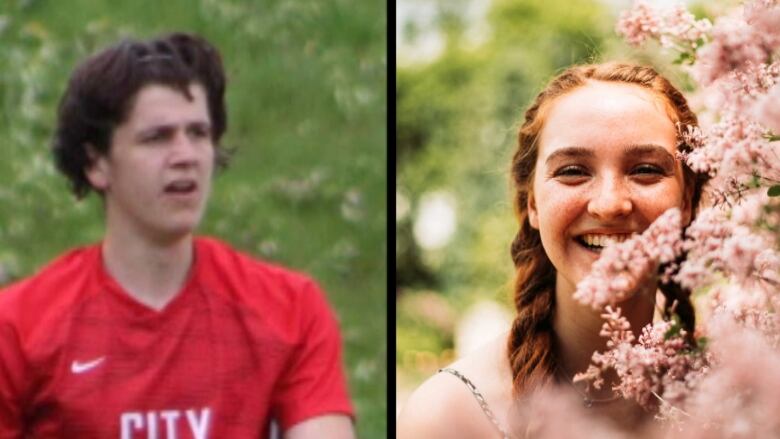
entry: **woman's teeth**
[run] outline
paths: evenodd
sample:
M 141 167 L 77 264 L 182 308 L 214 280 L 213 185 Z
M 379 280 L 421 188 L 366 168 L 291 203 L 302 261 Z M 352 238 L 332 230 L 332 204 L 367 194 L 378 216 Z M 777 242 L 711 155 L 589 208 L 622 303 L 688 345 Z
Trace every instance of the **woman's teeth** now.
M 590 247 L 595 247 L 602 248 L 614 243 L 618 243 L 623 242 L 628 239 L 632 235 L 626 234 L 614 234 L 610 235 L 598 234 L 588 234 L 584 235 L 581 235 L 580 238 L 583 243 Z

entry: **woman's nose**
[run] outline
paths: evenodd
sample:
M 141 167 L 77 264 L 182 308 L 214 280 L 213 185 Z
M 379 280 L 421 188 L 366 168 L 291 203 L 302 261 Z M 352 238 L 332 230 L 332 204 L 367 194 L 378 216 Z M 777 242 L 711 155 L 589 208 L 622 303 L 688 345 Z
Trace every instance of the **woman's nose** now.
M 588 203 L 588 212 L 595 217 L 602 219 L 609 219 L 621 217 L 630 214 L 633 208 L 629 190 L 622 178 L 609 176 L 600 179 Z

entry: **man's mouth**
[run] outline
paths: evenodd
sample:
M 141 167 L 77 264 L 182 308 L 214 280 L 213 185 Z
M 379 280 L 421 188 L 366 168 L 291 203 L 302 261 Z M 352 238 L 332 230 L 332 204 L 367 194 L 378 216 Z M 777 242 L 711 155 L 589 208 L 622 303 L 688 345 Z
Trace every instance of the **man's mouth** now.
M 164 187 L 164 193 L 172 195 L 189 195 L 195 193 L 198 187 L 198 186 L 195 180 L 185 179 L 180 180 L 176 180 L 169 183 Z
M 623 242 L 631 237 L 631 234 L 585 234 L 574 237 L 574 240 L 583 247 L 590 251 L 599 253 L 606 247 L 611 244 Z

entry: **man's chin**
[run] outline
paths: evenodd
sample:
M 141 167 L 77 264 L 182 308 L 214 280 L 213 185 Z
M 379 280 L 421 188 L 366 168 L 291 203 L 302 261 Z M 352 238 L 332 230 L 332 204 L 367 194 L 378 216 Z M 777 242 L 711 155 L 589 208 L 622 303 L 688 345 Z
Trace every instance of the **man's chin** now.
M 196 231 L 198 225 L 198 221 L 182 221 L 175 224 L 169 224 L 164 228 L 158 231 L 155 241 L 167 245 L 174 244 L 190 238 L 193 236 Z

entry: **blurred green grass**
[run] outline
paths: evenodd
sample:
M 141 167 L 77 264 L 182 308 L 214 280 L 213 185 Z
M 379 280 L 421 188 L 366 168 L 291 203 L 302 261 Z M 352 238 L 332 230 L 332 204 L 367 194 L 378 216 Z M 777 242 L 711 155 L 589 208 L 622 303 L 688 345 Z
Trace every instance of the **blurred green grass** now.
M 197 31 L 221 49 L 229 78 L 228 96 L 229 128 L 223 143 L 238 149 L 230 168 L 216 177 L 214 191 L 201 233 L 218 236 L 238 248 L 306 272 L 318 279 L 327 291 L 342 323 L 350 387 L 358 413 L 359 437 L 376 438 L 387 436 L 386 255 L 386 156 L 386 4 L 348 0 L 244 0 L 186 0 L 117 2 L 104 0 L 40 1 L 5 0 L 0 6 L 0 98 L 0 258 L 0 282 L 27 276 L 66 249 L 99 240 L 102 232 L 101 209 L 96 196 L 78 204 L 66 188 L 65 180 L 54 171 L 48 149 L 57 101 L 77 60 L 125 35 L 143 38 L 174 30 Z

